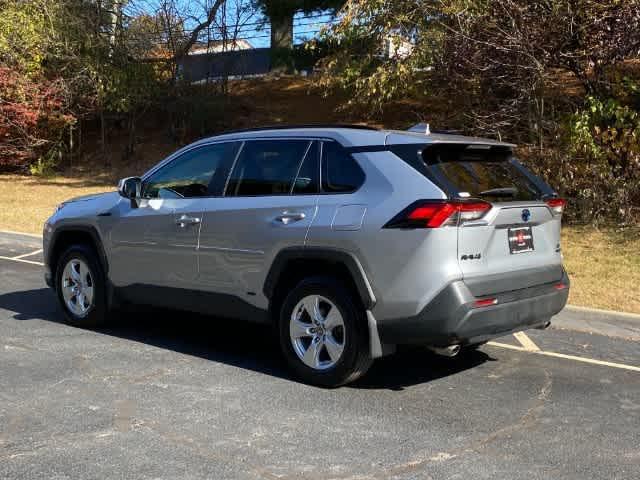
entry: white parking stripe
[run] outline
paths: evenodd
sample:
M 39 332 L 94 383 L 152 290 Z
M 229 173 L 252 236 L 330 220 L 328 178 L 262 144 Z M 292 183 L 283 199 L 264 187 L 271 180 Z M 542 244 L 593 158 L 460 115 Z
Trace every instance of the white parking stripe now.
M 501 343 L 499 342 L 490 341 L 486 343 L 488 344 L 486 345 L 497 347 L 515 350 L 520 351 L 528 351 L 524 348 L 525 347 L 508 344 Z
M 490 341 L 486 345 L 503 348 L 541 355 L 570 360 L 585 363 L 621 369 L 638 372 L 640 372 L 640 367 L 617 363 L 582 357 L 577 356 L 539 350 L 537 351 L 531 351 L 526 349 L 526 348 L 513 345 Z
M 36 238 L 42 239 L 42 235 L 40 234 L 35 234 L 22 232 L 7 230 L 0 230 L 0 234 L 4 234 L 17 235 Z
M 517 332 L 513 334 L 513 335 L 524 348 L 525 350 L 535 352 L 533 351 L 538 351 L 541 349 L 523 332 Z
M 18 259 L 24 258 L 30 256 L 43 252 L 43 249 L 39 249 L 32 252 L 23 254 L 12 258 L 17 260 Z
M 44 263 L 35 261 L 28 260 L 21 258 L 10 257 L 0 256 L 0 260 L 5 260 L 17 262 L 22 263 L 31 264 L 40 266 L 44 266 Z

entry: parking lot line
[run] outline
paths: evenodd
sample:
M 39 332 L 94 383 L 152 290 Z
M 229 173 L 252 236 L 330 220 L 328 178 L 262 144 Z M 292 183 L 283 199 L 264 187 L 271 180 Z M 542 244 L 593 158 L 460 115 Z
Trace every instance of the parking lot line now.
M 42 235 L 41 234 L 37 234 L 21 232 L 9 230 L 0 230 L 0 234 L 4 234 L 17 235 L 35 238 L 42 239 Z
M 513 334 L 516 339 L 522 346 L 525 350 L 534 352 L 535 351 L 540 351 L 540 348 L 523 332 L 517 332 Z
M 43 252 L 43 249 L 39 249 L 32 252 L 28 253 L 27 253 L 13 257 L 10 258 L 13 258 L 15 260 L 31 256 Z
M 0 256 L 0 260 L 5 260 L 23 263 L 31 264 L 40 266 L 44 266 L 44 263 L 25 259 L 23 259 L 25 258 Z
M 524 347 L 491 341 L 486 345 L 503 348 L 552 357 L 565 359 L 585 363 L 633 371 L 640 372 L 640 367 L 612 362 L 565 354 L 540 350 L 531 351 Z

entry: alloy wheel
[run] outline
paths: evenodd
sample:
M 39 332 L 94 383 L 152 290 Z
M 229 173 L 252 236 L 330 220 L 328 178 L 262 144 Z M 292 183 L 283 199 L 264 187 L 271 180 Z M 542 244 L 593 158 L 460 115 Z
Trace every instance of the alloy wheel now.
M 90 270 L 86 263 L 82 260 L 77 258 L 72 258 L 67 263 L 64 268 L 62 276 L 62 296 L 67 307 L 72 314 L 78 317 L 84 317 L 90 312 L 94 305 L 94 281 Z
M 310 368 L 317 370 L 326 370 L 332 368 L 340 359 L 344 351 L 346 338 L 345 324 L 341 313 L 334 303 L 321 295 L 309 295 L 300 300 L 292 312 L 289 331 L 291 343 L 295 352 L 301 361 Z

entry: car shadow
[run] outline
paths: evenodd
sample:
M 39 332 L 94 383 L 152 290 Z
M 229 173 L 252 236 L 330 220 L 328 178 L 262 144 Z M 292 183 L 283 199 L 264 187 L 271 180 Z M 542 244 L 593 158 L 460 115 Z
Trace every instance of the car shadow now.
M 294 381 L 280 356 L 277 337 L 273 329 L 267 326 L 178 311 L 145 307 L 128 307 L 114 312 L 109 327 L 95 329 L 98 333 L 136 342 L 142 343 L 215 362 L 219 362 L 288 380 Z M 452 360 L 436 355 L 423 348 L 402 348 L 394 355 L 378 359 L 364 377 L 349 386 L 348 388 L 401 390 L 406 387 L 429 382 L 465 371 L 493 359 L 483 351 L 469 351 Z M 0 295 L 0 308 L 15 313 L 11 318 L 20 321 L 43 320 L 67 326 L 53 291 L 47 288 L 13 292 Z

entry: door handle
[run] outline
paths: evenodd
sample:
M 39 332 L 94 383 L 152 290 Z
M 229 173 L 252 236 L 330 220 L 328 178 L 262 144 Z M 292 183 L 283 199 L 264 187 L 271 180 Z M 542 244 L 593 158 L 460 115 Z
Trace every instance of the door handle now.
M 302 220 L 306 217 L 305 213 L 301 212 L 284 212 L 275 218 L 275 221 L 281 223 L 285 225 Z
M 192 217 L 185 215 L 181 215 L 176 221 L 176 223 L 179 227 L 184 228 L 188 226 L 196 225 L 201 223 L 201 218 L 196 217 Z

